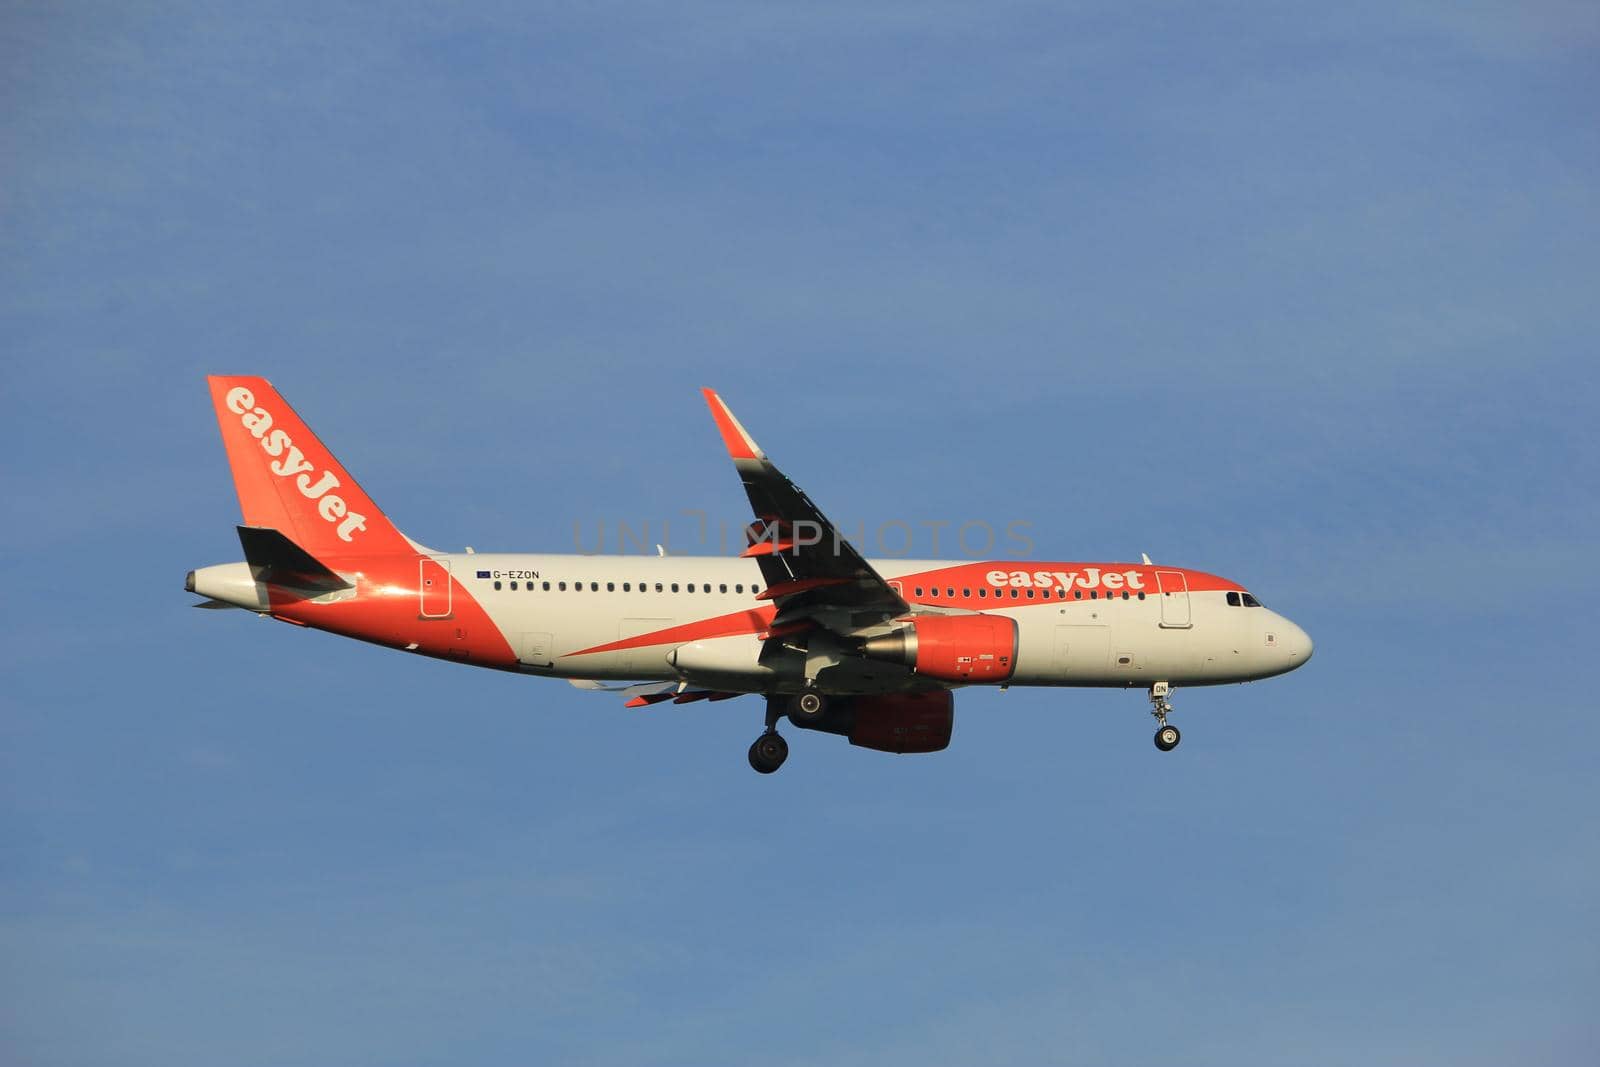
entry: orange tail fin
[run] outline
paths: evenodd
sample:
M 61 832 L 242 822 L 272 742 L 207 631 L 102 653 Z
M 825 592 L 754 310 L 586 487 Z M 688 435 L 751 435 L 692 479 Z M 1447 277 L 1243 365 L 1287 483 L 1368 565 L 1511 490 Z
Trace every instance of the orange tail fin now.
M 317 557 L 355 554 L 414 553 L 418 548 L 403 536 L 265 378 L 237 376 L 211 376 L 208 381 L 246 526 L 275 528 Z

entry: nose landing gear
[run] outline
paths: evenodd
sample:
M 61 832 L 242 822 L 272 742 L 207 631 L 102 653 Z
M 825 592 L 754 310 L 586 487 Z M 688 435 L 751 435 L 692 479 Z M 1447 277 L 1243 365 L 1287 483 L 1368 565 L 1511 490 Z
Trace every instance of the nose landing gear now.
M 1157 682 L 1150 687 L 1149 697 L 1152 707 L 1151 713 L 1158 723 L 1158 728 L 1154 737 L 1154 745 L 1163 752 L 1174 750 L 1181 741 L 1181 733 L 1176 727 L 1169 724 L 1166 717 L 1174 710 L 1168 698 L 1171 693 L 1171 685 L 1166 682 Z

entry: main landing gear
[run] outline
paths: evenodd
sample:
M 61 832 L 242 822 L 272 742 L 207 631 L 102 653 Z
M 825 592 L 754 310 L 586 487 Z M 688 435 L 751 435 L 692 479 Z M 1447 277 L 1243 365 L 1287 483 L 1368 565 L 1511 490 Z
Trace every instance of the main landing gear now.
M 788 745 L 784 738 L 774 730 L 769 730 L 758 737 L 749 750 L 749 761 L 752 768 L 761 774 L 771 774 L 781 767 L 788 755 Z
M 749 761 L 753 769 L 762 774 L 774 773 L 784 763 L 788 755 L 788 744 L 776 729 L 778 721 L 785 715 L 799 727 L 813 727 L 827 716 L 829 709 L 828 697 L 814 689 L 807 689 L 786 700 L 775 696 L 768 699 L 765 731 L 749 748 Z
M 1154 745 L 1163 752 L 1170 751 L 1177 747 L 1181 740 L 1181 733 L 1176 727 L 1169 724 L 1166 717 L 1174 710 L 1168 698 L 1172 688 L 1168 682 L 1157 682 L 1149 689 L 1149 698 L 1152 705 L 1151 713 L 1158 723 L 1158 728 L 1154 737 Z
M 788 744 L 777 731 L 777 724 L 784 712 L 784 702 L 777 698 L 768 697 L 764 732 L 749 748 L 749 761 L 752 768 L 760 774 L 771 774 L 780 768 L 788 757 Z M 788 710 L 792 714 L 803 696 L 811 695 L 820 700 L 820 695 L 807 692 L 788 701 Z M 815 714 L 820 715 L 823 708 L 819 705 Z

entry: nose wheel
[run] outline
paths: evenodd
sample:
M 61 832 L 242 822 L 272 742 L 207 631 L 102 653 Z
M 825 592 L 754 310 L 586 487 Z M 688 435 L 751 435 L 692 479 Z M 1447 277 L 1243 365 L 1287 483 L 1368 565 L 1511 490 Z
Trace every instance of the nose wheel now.
M 1181 741 L 1181 731 L 1167 722 L 1167 716 L 1174 710 L 1168 698 L 1171 693 L 1171 685 L 1166 682 L 1158 682 L 1150 687 L 1149 696 L 1152 707 L 1151 715 L 1158 721 L 1158 728 L 1154 737 L 1154 744 L 1159 750 L 1166 752 L 1175 749 Z

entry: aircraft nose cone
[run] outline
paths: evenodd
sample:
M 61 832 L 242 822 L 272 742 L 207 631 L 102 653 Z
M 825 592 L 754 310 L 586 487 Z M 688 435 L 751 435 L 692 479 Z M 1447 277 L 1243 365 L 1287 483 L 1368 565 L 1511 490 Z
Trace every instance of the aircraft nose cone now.
M 1310 660 L 1314 651 L 1314 642 L 1306 631 L 1296 624 L 1288 623 L 1289 630 L 1287 648 L 1292 660 L 1298 665 L 1302 664 Z
M 187 573 L 185 583 L 185 590 L 191 593 L 195 591 L 195 572 L 192 570 Z

